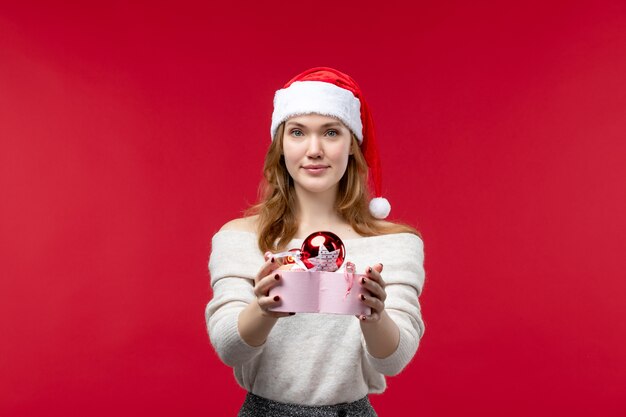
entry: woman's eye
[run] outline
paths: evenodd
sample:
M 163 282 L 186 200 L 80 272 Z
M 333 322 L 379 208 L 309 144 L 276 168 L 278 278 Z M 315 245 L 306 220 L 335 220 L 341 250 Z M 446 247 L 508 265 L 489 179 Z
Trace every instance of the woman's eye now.
M 300 134 L 302 134 L 301 130 L 297 129 L 295 129 L 291 131 L 291 134 L 294 136 L 300 136 Z
M 329 130 L 328 132 L 329 136 L 333 137 L 338 135 L 338 132 L 335 130 Z

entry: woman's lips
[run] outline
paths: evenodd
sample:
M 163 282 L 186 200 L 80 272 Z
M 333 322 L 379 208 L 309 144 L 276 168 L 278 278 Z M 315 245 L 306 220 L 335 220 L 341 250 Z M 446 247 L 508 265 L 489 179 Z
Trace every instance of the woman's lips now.
M 325 172 L 329 167 L 327 166 L 304 166 L 303 169 L 308 173 L 312 175 L 319 175 Z

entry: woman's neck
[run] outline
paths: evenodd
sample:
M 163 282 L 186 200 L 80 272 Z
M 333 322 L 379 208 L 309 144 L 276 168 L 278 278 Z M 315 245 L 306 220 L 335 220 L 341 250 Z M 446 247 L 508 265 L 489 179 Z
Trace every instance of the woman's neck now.
M 299 233 L 308 234 L 312 231 L 322 230 L 345 224 L 345 222 L 336 210 L 335 205 L 337 191 L 336 187 L 323 193 L 311 193 L 296 186 L 296 194 L 298 202 L 297 212 L 299 227 Z

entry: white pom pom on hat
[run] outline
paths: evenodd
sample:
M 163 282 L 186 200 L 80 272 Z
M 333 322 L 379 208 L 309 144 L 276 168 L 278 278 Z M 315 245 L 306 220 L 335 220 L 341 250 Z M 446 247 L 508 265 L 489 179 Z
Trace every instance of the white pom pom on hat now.
M 337 117 L 354 133 L 358 140 L 369 169 L 369 177 L 373 185 L 375 196 L 370 202 L 369 207 L 370 212 L 376 219 L 384 219 L 389 215 L 391 207 L 387 199 L 382 197 L 382 184 L 381 169 L 373 121 L 369 107 L 357 83 L 348 75 L 330 67 L 314 67 L 299 74 L 286 83 L 283 88 L 276 91 L 273 102 L 274 106 L 271 128 L 272 141 L 280 124 L 293 116 L 313 113 Z
M 371 200 L 369 204 L 369 209 L 372 214 L 375 218 L 381 219 L 385 219 L 389 215 L 391 208 L 389 201 L 383 197 L 376 197 Z

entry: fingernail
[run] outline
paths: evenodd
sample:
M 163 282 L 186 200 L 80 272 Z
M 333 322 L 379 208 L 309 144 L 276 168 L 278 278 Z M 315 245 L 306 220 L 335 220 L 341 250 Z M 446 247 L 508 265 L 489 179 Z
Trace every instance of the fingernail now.
M 380 263 L 381 267 L 381 272 L 383 268 L 383 265 L 384 264 Z
M 365 284 L 366 282 L 366 280 L 363 276 L 361 280 L 362 284 Z
M 275 261 L 274 257 L 271 258 L 271 263 L 274 263 Z
M 365 297 L 362 293 L 360 296 L 361 300 L 365 301 Z
M 294 315 L 297 313 L 293 312 L 290 312 L 289 315 Z
M 372 272 L 372 268 L 370 267 L 368 267 L 368 273 L 371 273 Z
M 272 299 L 275 301 L 279 301 L 280 299 L 281 298 L 277 295 Z
M 365 321 L 365 319 L 366 319 L 364 315 L 361 315 L 360 318 L 361 321 Z
M 275 274 L 274 278 L 276 279 L 274 280 L 279 280 L 279 274 Z

